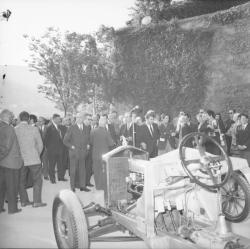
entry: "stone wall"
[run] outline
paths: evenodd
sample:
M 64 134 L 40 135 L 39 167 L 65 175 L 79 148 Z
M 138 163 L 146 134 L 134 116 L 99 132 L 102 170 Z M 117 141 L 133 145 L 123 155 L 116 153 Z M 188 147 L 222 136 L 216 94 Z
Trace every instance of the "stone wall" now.
M 219 21 L 210 22 L 211 18 L 217 15 L 227 13 L 228 11 L 219 12 L 215 14 L 202 16 L 190 19 L 183 20 L 180 24 L 181 27 L 186 30 L 198 29 L 213 30 L 214 32 L 211 48 L 209 55 L 205 62 L 206 66 L 206 75 L 208 82 L 205 99 L 204 100 L 204 107 L 212 109 L 219 112 L 224 112 L 230 108 L 234 108 L 238 111 L 248 112 L 250 109 L 250 13 L 250 3 L 234 8 L 235 13 L 239 13 L 244 10 L 244 15 L 238 14 L 234 20 L 229 20 L 225 23 Z
M 149 107 L 153 108 L 159 111 L 165 110 L 170 110 L 170 114 L 176 114 L 182 109 L 195 114 L 200 107 L 213 109 L 217 112 L 225 112 L 230 108 L 235 108 L 239 111 L 249 112 L 250 108 L 250 2 L 228 10 L 200 16 L 157 25 L 149 25 L 136 30 L 130 28 L 121 30 L 116 32 L 116 47 L 117 61 L 119 65 L 118 75 L 124 75 L 120 79 L 120 87 L 133 82 L 132 86 L 124 90 L 131 90 L 136 85 L 140 85 L 138 94 L 135 89 L 132 97 L 143 101 L 143 96 L 141 96 L 143 89 L 150 89 L 153 84 L 154 102 L 147 90 L 144 95 Z M 171 90 L 170 82 L 181 86 L 175 91 Z M 150 50 L 152 59 L 148 59 L 147 54 Z M 172 71 L 168 73 L 169 67 L 172 67 Z M 148 73 L 152 70 L 152 74 Z M 156 89 L 159 89 L 158 94 Z

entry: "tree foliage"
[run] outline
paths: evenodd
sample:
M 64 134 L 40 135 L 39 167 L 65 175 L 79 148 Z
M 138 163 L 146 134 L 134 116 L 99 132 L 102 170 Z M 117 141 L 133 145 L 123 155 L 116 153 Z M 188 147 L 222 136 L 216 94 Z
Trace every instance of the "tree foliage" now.
M 86 103 L 91 103 L 93 100 L 95 92 L 93 90 L 96 85 L 100 87 L 105 76 L 105 71 L 103 66 L 100 52 L 98 50 L 95 37 L 87 34 L 82 34 L 66 32 L 65 34 L 61 34 L 59 30 L 54 28 L 48 28 L 47 32 L 39 39 L 32 37 L 25 36 L 29 41 L 29 48 L 32 53 L 29 63 L 30 68 L 36 71 L 46 79 L 43 85 L 39 85 L 39 91 L 45 94 L 45 96 L 56 104 L 58 108 L 64 110 L 65 116 L 67 112 L 74 112 L 79 104 Z

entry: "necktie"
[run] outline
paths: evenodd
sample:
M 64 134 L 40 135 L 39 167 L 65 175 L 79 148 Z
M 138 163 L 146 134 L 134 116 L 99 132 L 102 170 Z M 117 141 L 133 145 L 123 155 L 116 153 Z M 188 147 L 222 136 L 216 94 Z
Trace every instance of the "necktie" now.
M 151 129 L 152 137 L 154 132 L 153 126 L 154 125 L 150 125 Z
M 153 137 L 153 134 L 152 125 L 149 125 L 149 130 L 152 137 Z
M 57 127 L 59 126 L 56 126 L 56 128 L 61 138 L 62 138 L 61 130 Z

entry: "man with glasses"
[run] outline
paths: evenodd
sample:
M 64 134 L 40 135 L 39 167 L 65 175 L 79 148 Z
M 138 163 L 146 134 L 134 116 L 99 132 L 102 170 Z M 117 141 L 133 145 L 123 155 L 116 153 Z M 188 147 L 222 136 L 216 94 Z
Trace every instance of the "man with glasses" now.
M 236 110 L 234 109 L 230 109 L 228 112 L 229 117 L 225 122 L 225 131 L 226 135 L 225 136 L 227 147 L 227 152 L 229 156 L 231 152 L 230 152 L 232 141 L 232 135 L 228 133 L 228 132 L 231 127 L 235 122 L 233 119 L 234 117 L 235 112 L 236 114 Z

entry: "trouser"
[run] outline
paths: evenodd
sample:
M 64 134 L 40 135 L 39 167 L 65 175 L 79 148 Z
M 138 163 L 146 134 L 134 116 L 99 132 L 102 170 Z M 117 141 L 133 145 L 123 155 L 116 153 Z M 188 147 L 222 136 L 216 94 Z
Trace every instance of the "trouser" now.
M 71 189 L 75 189 L 77 187 L 82 188 L 86 186 L 86 167 L 85 163 L 86 157 L 86 152 L 82 151 L 73 151 L 75 152 L 70 152 L 70 183 Z
M 158 156 L 158 150 L 157 146 L 154 146 L 152 150 L 149 154 L 149 158 L 153 158 Z
M 7 197 L 8 203 L 8 212 L 15 212 L 17 209 L 17 199 L 19 180 L 19 176 L 20 170 L 18 169 L 13 169 L 7 168 L 0 166 L 0 209 L 2 209 L 4 205 L 5 197 Z
M 64 171 L 66 172 L 67 169 L 69 169 L 69 152 L 67 147 L 65 145 L 63 149 L 62 162 Z
M 62 160 L 63 154 L 62 152 L 52 153 L 48 151 L 49 169 L 49 176 L 51 181 L 55 181 L 55 167 L 57 164 L 57 170 L 58 180 L 63 179 L 65 175 L 65 169 L 63 167 Z
M 39 203 L 43 202 L 41 201 L 42 181 L 42 168 L 40 164 L 37 165 L 25 166 L 21 168 L 20 177 L 20 182 L 19 191 L 21 202 L 21 203 L 25 203 L 30 201 L 29 200 L 26 188 L 25 187 L 28 171 L 30 170 L 33 182 L 33 202 L 35 203 Z
M 227 146 L 227 154 L 230 155 L 231 151 L 232 137 L 232 136 L 225 135 L 226 142 Z
M 93 173 L 92 166 L 92 153 L 89 151 L 86 157 L 85 163 L 86 167 L 86 184 L 90 184 L 90 180 Z
M 46 148 L 44 148 L 44 149 L 41 156 L 42 166 L 42 172 L 44 176 L 44 177 L 48 177 L 49 175 L 49 166 L 48 153 Z

